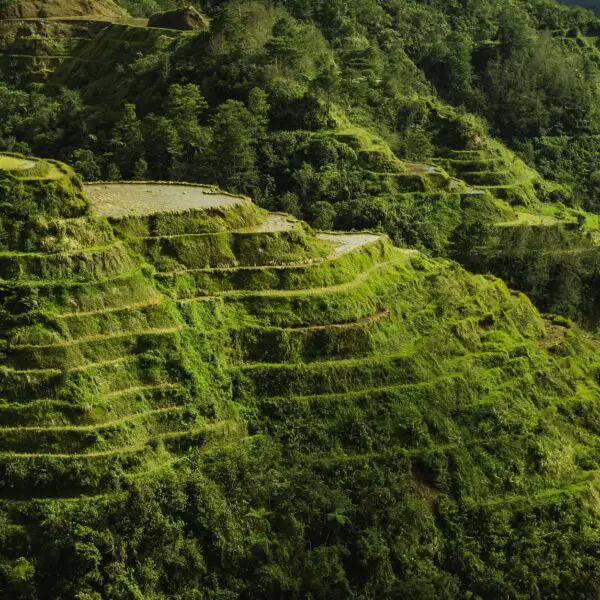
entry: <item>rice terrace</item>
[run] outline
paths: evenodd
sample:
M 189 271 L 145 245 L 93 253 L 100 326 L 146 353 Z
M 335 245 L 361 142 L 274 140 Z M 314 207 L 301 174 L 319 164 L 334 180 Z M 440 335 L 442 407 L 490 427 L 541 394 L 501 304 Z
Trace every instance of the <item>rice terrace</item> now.
M 29 600 L 589 600 L 600 595 L 600 33 L 599 16 L 574 2 L 489 0 L 450 3 L 437 0 L 226 0 L 183 3 L 170 0 L 0 0 L 0 599 Z

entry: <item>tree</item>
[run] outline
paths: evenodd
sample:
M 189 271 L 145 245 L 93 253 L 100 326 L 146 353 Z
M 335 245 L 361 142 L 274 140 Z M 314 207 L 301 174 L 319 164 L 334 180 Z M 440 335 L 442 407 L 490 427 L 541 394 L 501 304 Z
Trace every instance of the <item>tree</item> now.
M 145 118 L 143 123 L 145 143 L 145 156 L 148 163 L 147 168 L 152 179 L 165 180 L 178 172 L 184 152 L 180 135 L 170 119 L 163 116 L 158 116 L 151 114 Z
M 166 115 L 178 124 L 187 121 L 192 121 L 197 122 L 205 112 L 208 107 L 207 103 L 198 86 L 190 83 L 182 85 L 178 84 L 174 84 L 169 87 L 166 108 Z
M 114 127 L 112 132 L 111 145 L 113 149 L 115 161 L 119 166 L 122 173 L 125 177 L 132 177 L 137 162 L 144 155 L 144 141 L 141 124 L 136 113 L 136 105 L 129 103 L 124 105 L 121 115 Z
M 293 68 L 306 50 L 303 46 L 302 27 L 295 20 L 288 16 L 279 19 L 275 24 L 272 31 L 273 35 L 272 39 L 266 45 L 267 52 L 274 62 L 276 67 L 285 66 Z
M 211 174 L 214 180 L 227 189 L 250 194 L 257 185 L 259 176 L 256 161 L 256 154 L 255 143 L 261 132 L 260 124 L 256 116 L 245 107 L 243 103 L 233 100 L 229 100 L 219 106 L 211 122 L 213 137 L 211 145 Z
M 171 132 L 166 132 L 166 122 L 161 122 L 161 127 L 169 143 L 158 144 L 165 147 L 167 152 L 170 156 L 168 172 L 177 179 L 196 180 L 203 170 L 197 168 L 198 158 L 205 153 L 208 137 L 206 129 L 200 125 L 200 119 L 204 116 L 208 105 L 198 86 L 193 84 L 180 85 L 175 83 L 169 88 L 166 112 L 171 121 Z
M 69 161 L 78 174 L 86 181 L 93 181 L 101 179 L 101 169 L 96 156 L 92 150 L 88 149 L 77 149 L 72 152 Z

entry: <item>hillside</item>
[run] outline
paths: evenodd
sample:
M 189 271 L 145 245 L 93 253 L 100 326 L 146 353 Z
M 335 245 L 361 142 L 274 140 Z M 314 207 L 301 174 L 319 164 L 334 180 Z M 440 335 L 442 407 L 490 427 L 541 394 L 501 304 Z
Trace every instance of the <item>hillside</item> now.
M 316 598 L 405 597 L 435 598 L 525 596 L 534 584 L 542 597 L 584 597 L 596 588 L 598 448 L 597 342 L 564 320 L 543 320 L 526 298 L 492 277 L 470 275 L 454 263 L 393 247 L 385 236 L 370 234 L 318 234 L 293 217 L 262 211 L 250 201 L 209 188 L 138 183 L 80 186 L 63 164 L 4 155 L 0 159 L 3 237 L 0 255 L 3 353 L 0 414 L 0 591 L 8 598 L 109 597 L 193 597 L 193 590 L 242 598 L 312 596 Z
M 226 0 L 194 2 L 201 30 L 182 31 L 176 14 L 149 17 L 181 6 L 176 0 L 0 1 L 0 598 L 19 600 L 526 600 L 586 600 L 600 595 L 600 344 L 597 328 L 600 321 L 600 19 L 590 11 L 549 0 L 472 0 L 461 2 L 406 0 Z
M 7 149 L 55 157 L 70 162 L 85 179 L 166 179 L 218 184 L 229 191 L 249 194 L 265 209 L 288 211 L 320 228 L 383 230 L 398 244 L 458 260 L 470 268 L 508 278 L 511 285 L 528 293 L 542 311 L 561 313 L 592 329 L 597 323 L 597 252 L 595 248 L 598 209 L 596 176 L 600 171 L 597 148 L 596 85 L 599 61 L 597 34 L 600 22 L 586 11 L 561 8 L 551 0 L 537 0 L 518 12 L 481 0 L 470 11 L 454 13 L 443 3 L 392 3 L 385 9 L 365 0 L 362 11 L 347 2 L 331 12 L 310 2 L 263 6 L 261 2 L 205 4 L 211 31 L 198 33 L 145 27 L 146 19 L 119 18 L 110 23 L 99 13 L 75 19 L 0 20 L 0 94 L 3 99 L 0 145 Z M 419 21 L 425 31 L 439 30 L 440 47 L 431 47 L 419 30 Z M 550 240 L 568 238 L 568 253 L 555 252 Z M 521 260 L 513 261 L 510 237 L 518 236 Z M 170 7 L 140 3 L 136 15 Z M 452 37 L 451 30 L 465 31 L 465 38 Z M 522 73 L 520 80 L 510 79 L 512 72 Z M 525 91 L 522 80 L 533 82 Z
M 56 0 L 1 0 L 0 5 L 0 19 L 30 19 L 47 18 L 80 17 L 92 15 L 105 18 L 117 18 L 123 16 L 124 12 L 111 0 Z

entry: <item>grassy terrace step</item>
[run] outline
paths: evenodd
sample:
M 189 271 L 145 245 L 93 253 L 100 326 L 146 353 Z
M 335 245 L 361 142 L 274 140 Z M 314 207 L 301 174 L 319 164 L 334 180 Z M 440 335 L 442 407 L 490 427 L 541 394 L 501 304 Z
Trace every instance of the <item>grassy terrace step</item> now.
M 146 350 L 155 348 L 157 340 L 166 351 L 178 351 L 177 341 L 173 335 L 162 338 L 148 340 L 148 348 L 141 348 L 139 352 L 116 358 L 112 355 L 109 359 L 91 360 L 83 364 L 78 364 L 60 369 L 25 369 L 17 370 L 4 367 L 0 369 L 0 397 L 12 403 L 34 402 L 46 398 L 64 399 L 66 390 L 68 399 L 89 404 L 90 398 L 95 401 L 108 394 L 126 389 L 167 381 L 169 377 L 165 369 L 146 369 Z
M 239 203 L 218 207 L 208 207 L 201 209 L 189 209 L 178 212 L 160 212 L 151 214 L 135 216 L 113 216 L 114 211 L 107 207 L 103 207 L 101 198 L 102 188 L 96 193 L 101 195 L 94 203 L 95 194 L 91 194 L 92 201 L 96 208 L 107 215 L 119 236 L 126 239 L 174 235 L 212 233 L 243 229 L 259 225 L 265 219 L 265 213 L 249 201 L 238 198 Z M 89 194 L 93 186 L 84 186 L 85 191 Z
M 34 251 L 45 254 L 52 253 L 70 252 L 87 247 L 101 247 L 113 244 L 115 239 L 112 229 L 107 221 L 88 217 L 70 219 L 53 219 L 49 221 L 17 222 L 11 220 L 3 223 L 4 232 L 0 246 L 0 251 Z
M 199 269 L 186 269 L 156 274 L 156 280 L 172 295 L 180 299 L 235 290 L 259 291 L 268 289 L 295 290 L 302 288 L 330 286 L 349 282 L 359 273 L 379 262 L 388 259 L 393 253 L 391 245 L 386 239 L 381 239 L 339 256 L 329 257 L 322 259 L 310 259 L 304 262 L 281 265 L 246 266 Z
M 76 426 L 0 428 L 0 452 L 31 453 L 83 453 L 101 451 L 116 447 L 139 443 L 162 433 L 191 429 L 195 419 L 192 413 L 179 406 L 173 406 L 143 412 L 126 416 L 101 424 Z
M 345 323 L 366 318 L 391 306 L 402 298 L 409 302 L 415 302 L 415 294 L 419 295 L 419 302 L 426 307 L 430 302 L 430 286 L 438 285 L 437 278 L 442 277 L 441 285 L 449 286 L 448 278 L 453 275 L 439 264 L 435 266 L 426 262 L 418 269 L 411 268 L 412 262 L 421 263 L 424 259 L 420 255 L 403 255 L 399 263 L 392 261 L 391 265 L 377 265 L 350 284 L 314 290 L 299 290 L 294 292 L 270 291 L 259 293 L 225 295 L 187 303 L 191 322 L 201 329 L 213 320 L 216 313 L 225 313 L 229 315 L 234 328 L 239 328 L 239 324 L 285 327 L 296 327 Z M 496 280 L 481 279 L 471 280 L 479 282 L 476 288 L 463 289 L 460 280 L 452 283 L 455 293 L 468 297 L 475 293 L 491 293 L 489 298 L 501 304 L 510 303 L 510 297 L 503 288 L 498 288 Z M 426 317 L 434 322 L 437 315 L 431 314 Z M 215 303 L 218 299 L 223 303 L 219 308 Z M 468 309 L 472 304 L 467 302 L 464 309 Z M 483 312 L 480 318 L 487 316 Z
M 390 311 L 384 309 L 362 319 L 346 323 L 293 328 L 257 327 L 243 328 L 232 332 L 232 344 L 235 354 L 243 362 L 299 362 L 329 357 L 334 358 L 349 358 L 363 356 L 378 350 L 388 343 L 388 335 Z
M 346 359 L 294 364 L 254 364 L 242 366 L 235 370 L 243 383 L 258 397 L 344 393 L 362 388 L 374 387 L 381 385 L 416 383 L 422 378 L 426 371 L 425 366 L 419 363 L 421 359 L 412 352 L 405 351 L 397 354 L 375 356 L 359 359 Z
M 144 308 L 153 307 L 163 303 L 165 299 L 163 295 L 157 293 L 157 294 L 150 296 L 146 299 L 131 303 L 127 305 L 101 308 L 92 310 L 82 311 L 64 312 L 60 313 L 59 318 L 65 320 L 75 319 L 87 317 L 92 317 L 97 315 Z
M 0 494 L 5 496 L 17 492 L 26 492 L 30 495 L 43 495 L 49 491 L 56 493 L 93 493 L 115 490 L 132 475 L 146 471 L 159 462 L 169 460 L 173 453 L 185 452 L 189 446 L 197 447 L 216 442 L 226 438 L 241 437 L 245 434 L 245 429 L 238 421 L 222 421 L 181 432 L 163 433 L 152 437 L 153 443 L 142 442 L 135 445 L 83 454 L 55 453 L 0 453 Z
M 0 252 L 0 279 L 9 280 L 29 279 L 78 278 L 86 278 L 91 279 L 115 275 L 133 266 L 133 262 L 125 248 L 120 243 L 107 246 L 92 248 L 80 249 L 70 252 L 63 252 L 48 254 L 37 252 L 24 253 L 8 252 Z
M 424 351 L 429 345 L 426 337 L 417 344 L 408 345 L 400 351 L 352 359 L 318 360 L 310 362 L 290 364 L 274 363 L 250 363 L 235 368 L 233 373 L 238 373 L 244 386 L 253 390 L 253 395 L 259 398 L 268 398 L 282 396 L 312 396 L 344 394 L 377 388 L 421 383 L 436 379 L 444 372 L 471 377 L 472 388 L 482 395 L 491 392 L 497 384 L 497 377 L 518 376 L 526 362 L 524 357 L 514 357 L 506 350 L 500 351 L 493 349 L 461 355 L 448 362 L 442 363 L 434 354 Z
M 399 197 L 397 198 L 417 200 L 422 202 L 439 200 L 443 198 L 458 196 L 465 189 L 466 185 L 465 183 L 454 180 L 457 184 L 457 186 L 448 190 L 443 190 L 420 192 L 402 191 L 394 194 L 394 198 Z
M 82 274 L 79 281 L 75 279 L 13 280 L 14 281 L 0 280 L 0 305 L 6 312 L 21 316 L 33 310 L 40 310 L 48 313 L 65 312 L 85 312 L 113 308 L 154 297 L 158 293 L 153 288 L 146 274 L 139 269 L 128 269 L 125 265 L 121 272 L 112 277 L 104 277 L 92 280 L 88 279 L 89 274 Z
M 406 257 L 396 257 L 392 260 L 377 263 L 371 266 L 366 270 L 360 273 L 353 279 L 344 283 L 328 286 L 318 287 L 311 287 L 302 289 L 282 290 L 277 289 L 257 290 L 232 290 L 223 292 L 208 299 L 221 297 L 227 299 L 246 298 L 250 299 L 257 298 L 293 298 L 311 296 L 325 294 L 333 294 L 343 291 L 350 290 L 368 279 L 377 272 L 399 267 L 406 263 Z M 207 300 L 203 295 L 199 297 L 179 300 L 181 304 L 194 303 L 196 300 L 201 302 Z
M 84 338 L 91 335 L 108 334 L 119 331 L 124 332 L 132 330 L 137 331 L 144 329 L 161 328 L 181 323 L 180 317 L 175 308 L 164 302 L 164 298 L 154 296 L 148 301 L 136 303 L 117 308 L 79 314 L 61 315 L 58 320 L 62 325 L 62 335 L 67 338 L 76 339 Z
M 17 173 L 2 169 L 3 157 L 24 157 L 13 154 L 0 154 L 0 180 L 2 184 L 0 188 L 0 213 L 4 219 L 16 221 L 32 221 L 41 218 L 49 219 L 81 217 L 89 214 L 89 204 L 83 195 L 80 183 L 73 171 L 61 163 L 49 160 L 41 161 L 31 158 L 32 162 L 41 163 L 32 168 L 23 169 Z M 47 169 L 42 176 L 38 174 L 40 168 Z
M 506 164 L 506 159 L 502 157 L 496 156 L 491 157 L 485 156 L 481 156 L 477 158 L 444 158 L 434 159 L 435 162 L 440 162 L 451 166 L 456 170 L 461 171 L 488 171 L 493 170 L 497 167 L 503 168 Z
M 107 402 L 113 407 L 123 404 L 123 395 L 130 392 L 134 393 L 171 382 L 172 378 L 167 368 L 153 363 L 155 348 L 159 347 L 167 352 L 179 352 L 178 341 L 170 337 L 152 340 L 148 353 L 132 354 L 121 358 L 97 361 L 75 367 L 65 372 L 64 377 L 66 385 L 75 385 L 79 393 L 73 397 L 74 401 L 83 403 L 90 408 L 106 406 Z
M 157 383 L 152 384 L 133 386 L 131 388 L 108 393 L 96 401 L 90 400 L 85 403 L 51 399 L 42 399 L 25 403 L 0 403 L 0 427 L 48 427 L 101 424 L 142 412 L 166 408 L 170 406 L 181 406 L 190 401 L 186 390 L 172 383 Z
M 154 328 L 163 328 L 170 325 L 175 325 L 181 322 L 178 313 L 172 305 L 165 303 L 165 298 L 157 294 L 152 296 L 147 299 L 118 307 L 100 309 L 93 311 L 43 315 L 43 325 L 39 322 L 31 326 L 16 326 L 6 332 L 9 348 L 20 346 L 36 346 L 67 342 L 96 335 L 109 335 L 115 332 L 123 332 Z
M 284 213 L 251 213 L 253 222 L 239 227 L 232 227 L 215 230 L 203 231 L 189 231 L 177 232 L 171 231 L 164 233 L 155 232 L 151 234 L 129 235 L 127 239 L 134 240 L 141 240 L 145 241 L 152 240 L 160 241 L 165 240 L 171 240 L 190 239 L 214 236 L 220 234 L 228 234 L 232 236 L 248 234 L 256 234 L 289 232 L 292 231 L 310 233 L 310 229 L 304 223 L 293 217 Z
M 396 446 L 379 451 L 365 452 L 346 452 L 342 450 L 334 454 L 330 452 L 321 454 L 313 453 L 304 453 L 300 455 L 295 455 L 294 458 L 319 469 L 333 469 L 354 463 L 380 462 L 380 464 L 389 463 L 394 464 L 396 469 L 402 463 L 402 459 L 411 459 L 428 458 L 438 455 L 443 455 L 457 452 L 462 454 L 467 453 L 472 449 L 483 448 L 493 448 L 504 443 L 513 444 L 521 444 L 527 440 L 533 439 L 532 434 L 517 435 L 505 434 L 497 437 L 492 436 L 470 439 L 462 439 L 456 442 L 440 444 L 431 444 L 420 447 L 404 448 Z M 411 463 L 406 463 L 408 467 Z
M 504 185 L 518 182 L 516 181 L 515 172 L 510 170 L 496 170 L 492 171 L 465 171 L 461 172 L 461 178 L 471 185 L 484 186 Z
M 533 185 L 529 182 L 517 182 L 512 184 L 490 185 L 477 185 L 478 189 L 488 192 L 499 199 L 504 200 L 510 204 L 522 205 L 526 206 L 531 204 L 535 204 L 537 197 Z
M 6 361 L 9 365 L 19 368 L 34 365 L 42 369 L 50 369 L 54 368 L 65 369 L 106 359 L 125 356 L 129 354 L 139 354 L 147 345 L 151 338 L 163 338 L 167 340 L 184 329 L 183 325 L 177 324 L 172 326 L 143 328 L 127 331 L 117 331 L 106 334 L 93 334 L 77 339 L 61 341 L 48 344 L 12 346 L 7 354 Z
M 395 193 L 409 193 L 420 194 L 437 192 L 442 193 L 447 190 L 451 177 L 441 166 L 430 164 L 413 164 L 411 170 L 402 172 L 384 172 L 368 171 L 367 174 L 370 179 L 378 180 L 386 183 L 394 188 Z
M 523 493 L 506 494 L 490 498 L 483 501 L 468 497 L 464 502 L 469 510 L 478 511 L 482 509 L 497 509 L 501 507 L 514 509 L 518 506 L 522 507 L 531 506 L 540 506 L 541 504 L 559 502 L 564 499 L 587 492 L 591 493 L 595 497 L 597 493 L 597 488 L 600 481 L 600 470 L 594 470 L 586 472 L 580 477 L 561 486 L 539 490 L 533 490 Z
M 353 281 L 333 286 L 295 290 L 268 290 L 260 292 L 233 291 L 214 296 L 202 297 L 181 301 L 191 323 L 201 327 L 207 311 L 213 311 L 210 305 L 216 302 L 224 302 L 233 319 L 235 314 L 241 317 L 245 312 L 267 325 L 282 326 L 304 326 L 341 323 L 358 320 L 369 316 L 386 307 L 386 301 L 402 284 L 401 274 L 403 266 L 408 262 L 410 257 L 402 257 L 395 261 L 379 263 L 359 274 Z
M 449 413 L 461 408 L 477 396 L 479 386 L 473 386 L 467 378 L 454 374 L 431 379 L 422 383 L 375 388 L 342 394 L 331 394 L 303 397 L 285 397 L 261 399 L 253 407 L 258 409 L 257 422 L 263 425 L 274 438 L 285 440 L 294 448 L 306 451 L 323 451 L 338 447 L 354 451 L 383 450 L 397 445 L 405 449 L 451 443 L 453 439 L 459 439 L 468 431 L 469 437 L 483 439 L 487 435 L 494 438 L 514 428 L 516 433 L 521 431 L 510 421 L 495 430 L 472 430 L 463 426 L 457 427 Z
M 476 160 L 489 157 L 490 155 L 489 151 L 483 148 L 478 150 L 449 150 L 448 153 L 449 156 L 456 159 L 467 160 Z
M 461 373 L 452 373 L 429 378 L 425 381 L 414 383 L 403 383 L 387 385 L 381 385 L 343 392 L 334 392 L 306 395 L 294 395 L 272 396 L 259 398 L 257 404 L 261 410 L 272 415 L 276 412 L 281 412 L 275 407 L 280 406 L 282 410 L 299 410 L 310 411 L 320 405 L 331 403 L 355 403 L 359 404 L 392 398 L 403 399 L 409 392 L 416 402 L 424 402 L 434 399 L 442 405 L 448 403 L 447 410 L 452 410 L 469 403 L 476 399 L 480 386 L 472 386 Z
M 21 401 L 28 398 L 43 398 L 56 393 L 61 385 L 63 378 L 63 372 L 59 369 L 27 369 L 17 370 L 9 368 L 3 365 L 0 369 L 0 397 L 5 398 L 10 401 Z
M 292 229 L 287 231 L 227 232 L 197 234 L 130 240 L 131 245 L 162 272 L 182 268 L 203 268 L 233 266 L 249 266 L 292 263 L 310 259 L 324 258 L 331 253 L 331 244 L 317 238 L 300 229 Z

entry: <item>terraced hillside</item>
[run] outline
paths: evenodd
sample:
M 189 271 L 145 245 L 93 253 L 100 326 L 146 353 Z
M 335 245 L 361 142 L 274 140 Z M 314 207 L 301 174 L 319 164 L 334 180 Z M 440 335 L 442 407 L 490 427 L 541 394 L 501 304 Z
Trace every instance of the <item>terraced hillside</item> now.
M 598 317 L 596 293 L 597 253 L 593 247 L 598 229 L 595 219 L 579 210 L 565 209 L 560 203 L 570 204 L 574 200 L 568 186 L 546 180 L 487 132 L 481 123 L 422 91 L 418 104 L 427 143 L 420 153 L 410 144 L 397 148 L 391 135 L 378 135 L 373 127 L 357 125 L 339 103 L 321 99 L 311 108 L 299 86 L 288 86 L 298 98 L 277 98 L 282 88 L 274 87 L 271 100 L 269 129 L 258 136 L 278 151 L 271 153 L 253 147 L 258 198 L 271 209 L 290 210 L 321 227 L 345 229 L 372 229 L 386 232 L 394 242 L 455 259 L 471 269 L 506 278 L 511 286 L 526 292 L 542 311 L 558 312 L 594 328 Z M 219 35 L 234 35 L 229 30 L 219 33 L 192 33 L 143 27 L 144 21 L 114 18 L 114 23 L 93 15 L 84 19 L 65 18 L 0 20 L 0 77 L 21 86 L 27 82 L 44 82 L 43 92 L 63 103 L 46 110 L 61 122 L 54 125 L 58 132 L 69 132 L 72 139 L 59 150 L 91 179 L 125 177 L 177 178 L 219 182 L 230 190 L 240 183 L 220 179 L 222 172 L 214 158 L 223 151 L 223 145 L 205 143 L 214 119 L 213 107 L 203 109 L 203 94 L 217 93 L 210 64 L 219 64 Z M 171 118 L 177 111 L 170 103 L 192 71 L 202 100 L 192 120 L 156 121 L 155 115 L 168 114 Z M 2 134 L 9 146 L 32 130 L 25 105 L 42 101 L 38 98 L 13 100 L 21 132 Z M 595 44 L 592 23 L 585 31 L 552 30 L 553 35 L 569 44 L 576 39 Z M 268 36 L 251 14 L 244 17 L 244 35 L 267 42 Z M 289 123 L 288 101 L 307 114 L 307 123 Z M 569 253 L 556 252 L 544 243 L 569 238 Z M 135 151 L 125 152 L 130 143 L 120 142 L 129 118 Z M 313 204 L 326 201 L 328 218 L 319 223 Z M 544 161 L 562 136 L 545 136 Z M 178 133 L 159 151 L 168 134 L 151 139 L 157 127 Z M 43 131 L 31 134 L 32 149 L 47 137 Z M 554 178 L 552 164 L 543 162 L 545 177 Z M 315 110 L 322 122 L 316 129 L 309 123 Z M 302 85 L 315 76 L 314 68 L 307 68 Z M 268 52 L 251 63 L 269 64 Z M 91 137 L 78 123 L 98 129 Z M 583 218 L 587 224 L 580 231 L 572 224 Z M 96 125 L 110 114 L 106 128 Z M 98 98 L 111 107 L 108 111 L 98 105 Z M 84 111 L 79 99 L 91 104 Z M 403 152 L 415 156 L 402 160 Z M 581 48 L 586 57 L 591 48 Z M 282 175 L 292 169 L 294 176 Z
M 185 324 L 175 305 L 155 288 L 145 265 L 116 237 L 106 220 L 90 216 L 89 204 L 72 172 L 56 162 L 22 160 L 12 156 L 1 156 L 3 237 L 0 255 L 1 268 L 3 362 L 0 387 L 5 401 L 1 409 L 2 490 L 4 494 L 66 495 L 115 489 L 122 478 L 140 474 L 167 461 L 168 451 L 176 452 L 187 444 L 217 439 L 237 428 L 228 421 L 217 396 L 197 391 L 199 366 L 190 371 L 186 356 Z M 255 218 L 249 203 L 239 201 L 223 209 L 224 218 L 240 222 Z
M 525 165 L 517 156 L 495 141 L 489 139 L 484 142 L 480 142 L 478 149 L 450 150 L 447 157 L 434 159 L 456 177 L 466 182 L 474 191 L 487 192 L 499 199 L 504 200 L 511 204 L 529 205 L 537 203 L 537 193 L 543 182 L 539 174 Z
M 0 591 L 13 597 L 57 598 L 121 589 L 123 582 L 143 596 L 176 597 L 191 589 L 238 589 L 247 598 L 281 595 L 289 585 L 349 597 L 361 590 L 401 597 L 425 579 L 432 598 L 469 593 L 498 598 L 531 585 L 531 573 L 511 568 L 515 561 L 530 568 L 542 596 L 595 585 L 585 557 L 600 551 L 598 536 L 580 534 L 580 527 L 598 527 L 600 516 L 595 501 L 600 467 L 596 341 L 562 319 L 542 319 L 527 298 L 492 277 L 471 275 L 454 263 L 392 246 L 387 238 L 373 233 L 317 233 L 292 216 L 262 211 L 249 200 L 206 187 L 141 183 L 80 185 L 70 169 L 60 163 L 0 155 L 1 277 L 0 464 Z M 364 558 L 367 538 L 386 548 L 385 575 Z M 535 522 L 536 531 L 562 531 L 560 542 L 548 534 L 541 543 L 521 522 Z M 96 557 L 90 577 L 75 576 L 92 552 Z M 150 578 L 132 557 L 141 556 L 157 575 Z M 546 559 L 523 552 L 533 544 Z M 333 582 L 324 564 L 340 569 Z M 349 558 L 331 558 L 344 547 Z M 289 582 L 267 575 L 275 569 Z M 564 577 L 551 577 L 560 564 Z M 57 540 L 74 540 L 57 549 Z
M 32 82 L 49 82 L 54 85 L 74 87 L 91 85 L 89 92 L 92 96 L 98 87 L 105 85 L 103 78 L 113 75 L 117 64 L 133 68 L 136 62 L 153 53 L 167 51 L 170 46 L 191 35 L 185 32 L 163 29 L 151 29 L 146 27 L 146 20 L 138 20 L 126 17 L 95 15 L 76 17 L 13 19 L 0 19 L 0 70 L 3 80 L 22 85 Z

